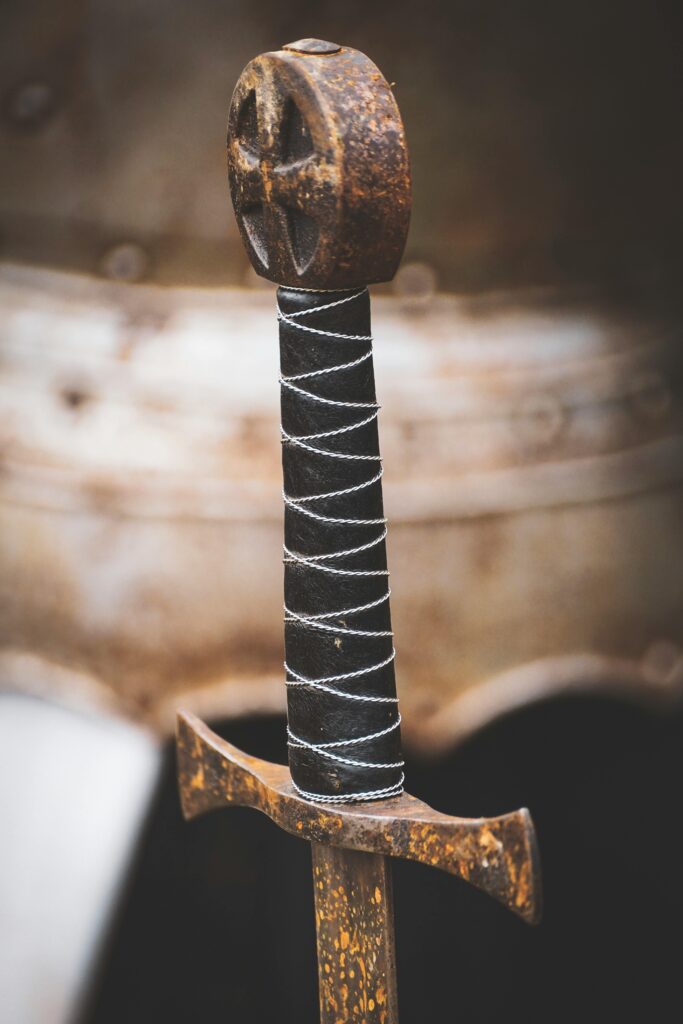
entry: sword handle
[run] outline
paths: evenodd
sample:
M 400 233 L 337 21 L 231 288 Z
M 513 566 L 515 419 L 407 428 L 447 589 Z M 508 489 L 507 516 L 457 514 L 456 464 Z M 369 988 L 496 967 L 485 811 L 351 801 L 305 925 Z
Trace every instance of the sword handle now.
M 315 292 L 282 288 L 277 291 L 280 328 L 282 433 L 285 516 L 285 642 L 288 697 L 288 733 L 290 769 L 295 786 L 308 798 L 332 801 L 381 799 L 402 792 L 403 764 L 400 752 L 400 721 L 394 674 L 394 653 L 385 540 L 387 534 L 382 495 L 382 467 L 379 448 L 368 289 L 339 292 Z
M 400 262 L 410 217 L 410 173 L 404 128 L 391 88 L 374 64 L 361 52 L 319 40 L 304 39 L 251 60 L 238 80 L 229 111 L 228 162 L 231 193 L 240 233 L 255 271 L 281 286 L 278 292 L 282 381 L 283 466 L 285 489 L 285 630 L 291 775 L 295 786 L 309 798 L 335 802 L 378 799 L 401 793 L 403 778 L 394 672 L 375 392 L 367 283 L 391 280 Z

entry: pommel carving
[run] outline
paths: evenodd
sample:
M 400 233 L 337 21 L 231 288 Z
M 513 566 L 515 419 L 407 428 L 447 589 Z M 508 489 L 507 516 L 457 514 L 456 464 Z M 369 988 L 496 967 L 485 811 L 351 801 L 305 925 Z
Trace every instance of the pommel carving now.
M 374 63 L 359 51 L 307 38 L 256 58 L 245 67 L 233 94 L 228 123 L 228 162 L 231 196 L 244 245 L 256 273 L 280 285 L 318 289 L 343 289 L 392 279 L 400 262 L 409 224 L 411 203 L 409 158 L 401 116 L 390 87 Z

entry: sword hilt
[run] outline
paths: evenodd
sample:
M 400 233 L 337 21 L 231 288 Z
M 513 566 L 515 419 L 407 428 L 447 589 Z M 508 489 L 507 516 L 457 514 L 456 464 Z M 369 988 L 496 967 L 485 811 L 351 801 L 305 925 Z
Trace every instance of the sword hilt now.
M 277 52 L 261 55 L 249 64 L 238 81 L 230 109 L 228 147 L 231 191 L 238 224 L 255 271 L 278 284 L 280 333 L 285 530 L 285 621 L 289 758 L 293 782 L 304 797 L 331 802 L 364 801 L 398 795 L 403 785 L 399 714 L 395 683 L 377 416 L 367 283 L 391 279 L 397 267 L 404 245 L 410 213 L 410 177 L 404 129 L 391 89 L 374 64 L 360 52 L 315 40 L 300 40 Z
M 310 841 L 313 848 L 321 1022 L 397 1023 L 391 892 L 388 857 L 406 857 L 452 872 L 487 892 L 532 924 L 540 917 L 540 878 L 533 826 L 526 810 L 495 818 L 468 820 L 443 816 L 405 794 L 365 805 L 346 801 L 399 794 L 402 780 L 387 579 L 379 453 L 367 283 L 391 279 L 399 263 L 409 222 L 410 184 L 405 136 L 391 90 L 373 63 L 357 51 L 314 40 L 303 40 L 250 62 L 237 84 L 230 111 L 228 151 L 231 190 L 240 231 L 256 272 L 279 284 L 285 522 L 286 643 L 291 770 L 251 758 L 227 744 L 190 715 L 180 713 L 178 724 L 179 784 L 186 817 L 233 804 L 258 808 L 287 830 Z M 311 801 L 310 796 L 334 803 L 332 807 Z

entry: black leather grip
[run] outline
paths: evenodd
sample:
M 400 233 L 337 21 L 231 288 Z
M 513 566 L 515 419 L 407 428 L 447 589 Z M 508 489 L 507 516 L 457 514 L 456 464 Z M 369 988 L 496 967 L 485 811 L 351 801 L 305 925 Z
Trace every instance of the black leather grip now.
M 368 290 L 352 292 L 311 292 L 282 288 L 277 291 L 280 313 L 281 395 L 285 510 L 285 637 L 288 689 L 289 758 L 293 782 L 304 795 L 324 800 L 378 799 L 401 792 L 403 779 L 398 704 L 396 699 L 383 510 Z

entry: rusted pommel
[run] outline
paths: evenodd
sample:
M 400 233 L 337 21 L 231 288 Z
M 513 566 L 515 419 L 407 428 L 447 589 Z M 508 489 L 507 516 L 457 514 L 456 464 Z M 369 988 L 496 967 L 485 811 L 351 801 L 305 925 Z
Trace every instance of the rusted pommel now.
M 293 787 L 288 769 L 242 753 L 217 735 L 192 714 L 180 712 L 177 725 L 179 783 L 183 813 L 187 819 L 227 806 L 247 806 L 260 810 L 286 831 L 315 844 L 414 860 L 463 878 L 507 907 L 529 923 L 538 923 L 541 910 L 540 872 L 533 824 L 526 808 L 495 818 L 465 819 L 441 814 L 407 794 L 373 804 L 322 805 L 303 800 Z
M 243 242 L 256 273 L 280 285 L 318 289 L 341 289 L 390 280 L 394 276 L 404 248 L 409 223 L 411 202 L 409 162 L 404 128 L 391 88 L 373 62 L 359 51 L 318 40 L 304 39 L 258 57 L 248 64 L 237 83 L 231 103 L 228 127 L 228 162 L 231 196 Z

